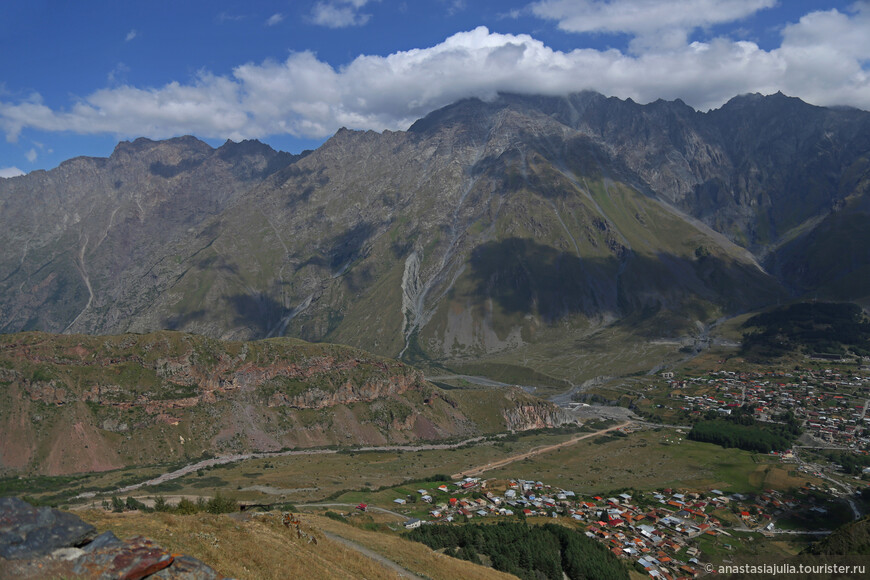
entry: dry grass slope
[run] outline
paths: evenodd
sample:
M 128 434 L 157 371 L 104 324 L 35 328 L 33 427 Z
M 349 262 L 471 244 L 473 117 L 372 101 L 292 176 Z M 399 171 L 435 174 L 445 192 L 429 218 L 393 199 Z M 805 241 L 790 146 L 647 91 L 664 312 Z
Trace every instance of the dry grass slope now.
M 281 514 L 274 512 L 251 515 L 220 515 L 200 514 L 188 516 L 131 512 L 120 514 L 93 510 L 80 513 L 81 517 L 102 531 L 110 530 L 122 538 L 138 535 L 145 535 L 171 551 L 189 554 L 207 563 L 225 576 L 243 579 L 266 579 L 307 578 L 330 579 L 396 579 L 397 572 L 368 556 L 326 536 L 325 531 L 348 539 L 384 556 L 411 572 L 434 580 L 464 578 L 473 580 L 504 579 L 514 577 L 486 568 L 437 554 L 424 545 L 394 536 L 361 530 L 318 516 L 303 514 L 298 516 L 303 537 L 299 537 L 294 527 L 288 528 L 281 523 Z

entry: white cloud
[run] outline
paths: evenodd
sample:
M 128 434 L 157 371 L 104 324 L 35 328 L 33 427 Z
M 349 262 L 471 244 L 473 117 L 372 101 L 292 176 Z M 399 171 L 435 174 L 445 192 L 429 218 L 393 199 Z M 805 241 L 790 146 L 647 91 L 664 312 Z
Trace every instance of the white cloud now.
M 739 20 L 776 4 L 776 0 L 542 0 L 531 4 L 533 13 L 542 18 L 557 20 L 559 28 L 572 32 L 621 32 L 638 34 L 670 28 L 695 28 Z
M 0 178 L 10 178 L 20 176 L 26 173 L 16 167 L 13 166 L 11 167 L 0 168 Z
M 0 127 L 13 142 L 25 128 L 159 138 L 188 133 L 207 138 L 261 138 L 282 133 L 315 138 L 327 136 L 342 126 L 354 129 L 402 129 L 432 110 L 468 96 L 491 98 L 500 91 L 557 95 L 588 89 L 641 102 L 680 98 L 700 110 L 718 106 L 736 94 L 750 92 L 772 93 L 779 90 L 820 105 L 851 105 L 870 110 L 870 37 L 870 5 L 862 4 L 852 12 L 813 12 L 783 29 L 781 47 L 766 51 L 753 42 L 720 38 L 634 55 L 615 50 L 578 49 L 568 52 L 557 51 L 528 35 L 495 34 L 483 27 L 453 35 L 438 45 L 381 56 L 364 55 L 337 69 L 309 52 L 292 53 L 286 60 L 243 64 L 226 77 L 203 72 L 187 83 L 174 82 L 158 88 L 116 87 L 99 90 L 62 111 L 49 108 L 37 95 L 18 103 L 0 101 Z
M 531 10 L 537 17 L 557 21 L 559 29 L 577 33 L 627 33 L 636 37 L 632 48 L 638 52 L 650 46 L 666 46 L 675 47 L 683 44 L 692 30 L 718 24 L 736 21 L 775 5 L 778 0 L 541 0 L 531 5 Z
M 280 13 L 275 13 L 266 20 L 266 26 L 274 26 L 278 24 L 284 20 L 284 15 Z
M 31 148 L 25 155 L 25 157 L 30 163 L 34 163 L 36 160 L 38 156 L 37 152 L 36 152 L 35 148 Z
M 359 12 L 371 0 L 318 0 L 313 7 L 311 13 L 311 19 L 315 24 L 332 28 L 343 28 L 355 26 L 364 26 L 370 19 L 372 15 Z
M 125 38 L 125 42 L 129 42 L 136 38 L 138 36 L 138 32 L 134 29 L 131 29 L 127 34 Z

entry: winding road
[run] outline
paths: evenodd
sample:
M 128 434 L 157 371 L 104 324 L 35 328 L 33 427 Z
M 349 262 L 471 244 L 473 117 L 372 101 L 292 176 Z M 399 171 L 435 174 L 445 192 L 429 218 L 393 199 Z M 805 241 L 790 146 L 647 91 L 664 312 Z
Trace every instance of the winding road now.
M 152 486 L 183 477 L 200 469 L 246 460 L 287 456 L 337 454 L 337 449 L 304 449 L 272 452 L 257 452 L 224 456 L 199 461 L 136 484 L 130 485 L 107 492 L 99 492 L 116 495 L 128 493 L 147 486 Z M 472 476 L 540 454 L 573 444 L 587 438 L 601 435 L 629 425 L 631 421 L 626 422 L 598 431 L 577 436 L 564 442 L 539 448 L 490 463 L 468 469 L 451 477 L 456 479 L 462 477 Z M 455 443 L 435 444 L 357 447 L 347 450 L 355 452 L 380 451 L 393 451 L 412 452 L 432 450 L 448 450 L 479 442 L 486 438 L 481 436 L 468 439 Z M 90 499 L 96 496 L 98 492 L 86 492 L 78 495 L 73 499 Z
M 121 494 L 130 492 L 146 486 L 156 485 L 185 476 L 200 469 L 252 459 L 305 455 L 317 455 L 336 454 L 340 450 L 332 449 L 302 449 L 294 450 L 267 452 L 256 452 L 223 456 L 202 460 L 196 462 L 139 483 L 130 485 L 107 492 L 99 492 L 109 494 Z M 483 441 L 486 437 L 480 436 L 453 443 L 410 445 L 376 446 L 355 447 L 344 450 L 351 452 L 367 452 L 371 451 L 386 452 L 392 451 L 411 452 L 434 450 L 448 450 Z M 84 492 L 73 499 L 89 499 L 95 497 L 98 492 Z

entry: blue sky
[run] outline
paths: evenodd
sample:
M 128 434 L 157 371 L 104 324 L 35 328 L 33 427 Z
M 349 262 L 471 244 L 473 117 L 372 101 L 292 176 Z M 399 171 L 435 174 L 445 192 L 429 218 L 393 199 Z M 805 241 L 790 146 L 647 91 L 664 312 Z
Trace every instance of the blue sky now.
M 244 3 L 222 0 L 66 1 L 4 0 L 0 8 L 0 178 L 52 167 L 77 155 L 108 156 L 118 141 L 144 136 L 157 139 L 192 133 L 216 146 L 228 139 L 256 138 L 290 152 L 316 147 L 339 128 L 400 130 L 428 112 L 464 97 L 490 98 L 500 91 L 559 94 L 588 89 L 641 102 L 680 98 L 700 111 L 719 106 L 737 93 L 781 91 L 819 105 L 849 105 L 870 110 L 870 2 L 770 0 L 438 0 L 267 0 Z

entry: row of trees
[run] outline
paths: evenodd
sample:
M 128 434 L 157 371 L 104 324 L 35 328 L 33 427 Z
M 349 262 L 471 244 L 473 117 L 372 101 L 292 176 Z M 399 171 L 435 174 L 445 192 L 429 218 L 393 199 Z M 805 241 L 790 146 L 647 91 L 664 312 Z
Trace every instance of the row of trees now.
M 794 438 L 789 436 L 784 432 L 753 425 L 745 425 L 721 419 L 701 421 L 695 424 L 688 435 L 689 439 L 717 444 L 727 448 L 736 448 L 763 453 L 768 453 L 772 451 L 782 451 L 790 448 Z
M 800 420 L 789 410 L 772 417 L 777 422 L 768 422 L 762 423 L 756 420 L 749 405 L 744 405 L 732 410 L 732 414 L 722 416 L 714 411 L 707 412 L 706 419 L 695 423 L 687 438 L 693 440 L 714 443 L 727 448 L 737 448 L 764 453 L 787 450 L 802 432 Z
M 434 549 L 446 548 L 445 554 L 479 563 L 481 554 L 486 554 L 495 569 L 515 575 L 525 580 L 549 579 L 562 580 L 564 572 L 570 580 L 591 579 L 628 579 L 627 569 L 602 545 L 572 530 L 553 524 L 530 526 L 523 522 L 500 522 L 493 525 L 448 525 L 424 526 L 408 532 L 407 536 Z
M 202 512 L 217 514 L 224 513 L 232 513 L 238 511 L 239 507 L 237 501 L 217 495 L 207 500 L 201 496 L 196 502 L 184 497 L 175 505 L 169 504 L 161 495 L 155 498 L 153 507 L 148 506 L 139 500 L 131 496 L 126 498 L 126 501 L 116 496 L 112 496 L 111 502 L 104 502 L 104 507 L 115 512 L 132 511 L 136 510 L 146 512 L 162 512 L 189 515 Z

